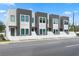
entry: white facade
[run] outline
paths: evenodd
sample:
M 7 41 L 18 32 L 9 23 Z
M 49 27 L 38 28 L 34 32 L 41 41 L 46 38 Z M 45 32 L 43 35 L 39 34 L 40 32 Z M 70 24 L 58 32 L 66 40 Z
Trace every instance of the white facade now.
M 32 27 L 35 27 L 35 13 L 32 13 L 32 16 L 33 20 L 32 18 L 33 22 L 32 23 Z
M 10 35 L 11 33 L 10 28 L 12 28 L 16 26 L 16 10 L 14 9 L 9 9 L 7 12 L 8 17 L 7 15 L 6 20 L 6 24 L 5 22 L 6 28 L 6 36 L 8 37 L 12 35 Z M 14 21 L 11 21 L 11 15 L 14 15 Z M 16 32 L 16 30 L 14 31 Z M 16 33 L 14 34 L 16 35 Z
M 46 17 L 39 17 L 39 29 L 46 29 Z M 45 18 L 45 23 L 43 23 L 43 20 L 41 24 L 40 22 L 40 18 Z
M 29 31 L 28 32 L 30 34 L 30 30 L 32 33 L 31 35 L 23 35 L 22 36 L 20 35 L 18 36 L 16 35 L 17 21 L 16 21 L 18 19 L 16 18 L 16 9 L 9 9 L 7 13 L 7 19 L 6 19 L 7 21 L 6 21 L 6 36 L 9 40 L 22 40 L 22 39 L 42 39 L 43 38 L 57 37 L 57 35 L 54 34 L 52 31 L 49 31 L 49 32 L 47 31 L 47 27 L 49 27 L 49 14 L 47 15 L 47 20 L 46 17 L 42 17 L 41 16 L 39 17 L 39 34 L 40 34 L 40 29 L 45 30 L 45 33 L 44 34 L 46 34 L 46 32 L 48 32 L 47 35 L 44 35 L 44 36 L 43 35 L 38 35 L 35 33 L 35 31 L 32 32 L 31 28 L 30 28 L 30 22 L 32 23 L 32 26 L 31 27 L 35 27 L 35 13 L 32 13 L 32 18 L 34 19 L 33 22 L 30 21 L 30 16 L 29 15 L 20 14 L 20 34 L 21 34 L 21 29 L 28 29 Z M 57 31 L 58 30 L 59 31 L 59 23 L 61 23 L 59 22 L 60 19 L 54 18 L 52 19 L 53 21 L 52 21 L 52 29 L 56 30 Z M 58 34 L 58 37 L 63 37 L 63 34 L 65 34 L 65 37 L 71 34 L 65 34 L 65 32 L 60 32 L 60 34 Z M 11 36 L 11 28 L 14 28 L 15 30 L 14 32 L 15 32 L 15 35 L 14 36 Z M 64 26 L 64 30 L 68 30 L 68 24 L 66 24 L 64 23 L 65 21 L 63 23 Z M 13 19 L 14 18 L 14 21 L 11 21 L 11 15 L 14 15 Z M 23 22 L 21 18 L 22 15 L 24 16 L 24 21 Z M 45 18 L 45 21 L 42 20 L 40 21 L 40 18 Z M 25 21 L 27 19 L 25 17 L 28 16 L 28 21 Z M 46 24 L 47 24 L 47 27 L 46 27 Z M 26 33 L 25 31 L 24 33 Z M 48 22 L 47 21 L 48 20 Z M 54 23 L 54 22 L 56 22 Z M 47 23 L 48 23 L 48 24 Z M 42 32 L 43 32 L 43 31 Z
M 68 25 L 64 25 L 64 30 L 68 30 Z
M 53 25 L 53 29 L 59 29 L 58 24 L 59 26 L 59 19 L 54 18 L 51 20 L 53 20 L 52 24 L 53 23 L 52 27 Z
M 69 20 L 64 20 L 63 22 L 64 26 L 64 30 L 68 30 L 68 24 L 69 26 L 68 21 Z

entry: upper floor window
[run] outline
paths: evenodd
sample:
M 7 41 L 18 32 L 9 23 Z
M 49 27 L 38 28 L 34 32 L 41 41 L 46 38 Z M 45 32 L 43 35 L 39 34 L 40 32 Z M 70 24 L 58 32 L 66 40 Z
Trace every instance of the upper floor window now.
M 45 23 L 45 16 L 43 19 L 43 23 Z
M 68 21 L 66 20 L 64 20 L 64 24 L 68 24 Z
M 24 15 L 21 15 L 21 21 L 24 21 Z
M 26 22 L 30 21 L 29 20 L 29 16 L 27 15 L 21 15 L 21 21 Z
M 11 22 L 15 22 L 15 15 L 10 15 L 10 18 Z
M 27 23 L 29 20 L 29 16 L 26 15 L 25 18 Z
M 53 19 L 53 24 L 58 24 L 58 19 L 54 18 Z
M 24 29 L 21 29 L 21 35 L 24 35 Z
M 44 17 L 40 17 L 40 23 L 45 23 L 46 18 Z
M 32 18 L 32 23 L 34 23 L 34 18 Z

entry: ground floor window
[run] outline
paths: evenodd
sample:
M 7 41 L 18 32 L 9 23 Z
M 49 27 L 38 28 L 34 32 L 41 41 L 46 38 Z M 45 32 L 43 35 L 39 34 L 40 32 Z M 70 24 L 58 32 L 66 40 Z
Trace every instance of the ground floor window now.
M 22 28 L 21 31 L 21 35 L 28 35 L 29 33 L 29 29 L 26 29 Z
M 53 33 L 56 34 L 60 33 L 59 32 L 59 30 L 57 29 L 53 29 Z
M 40 29 L 40 35 L 42 35 L 42 29 Z
M 43 30 L 43 35 L 47 34 L 46 33 L 46 30 L 44 28 Z
M 46 33 L 46 29 L 40 29 L 40 35 L 45 35 Z
M 26 29 L 26 35 L 28 35 L 29 31 L 29 29 Z
M 21 29 L 21 35 L 24 35 L 24 29 Z
M 68 30 L 64 30 L 67 34 L 68 34 Z

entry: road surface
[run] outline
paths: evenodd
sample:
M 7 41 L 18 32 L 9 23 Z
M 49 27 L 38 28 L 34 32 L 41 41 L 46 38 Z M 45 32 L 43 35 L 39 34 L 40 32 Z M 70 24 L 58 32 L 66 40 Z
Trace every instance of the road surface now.
M 41 41 L 37 41 L 29 42 L 24 42 L 16 43 L 6 44 L 0 45 L 0 56 L 79 56 L 79 38 L 73 38 L 69 39 L 71 38 L 67 39 L 69 38 L 63 38 L 65 39 L 55 40 L 47 40 L 43 41 L 45 40 Z

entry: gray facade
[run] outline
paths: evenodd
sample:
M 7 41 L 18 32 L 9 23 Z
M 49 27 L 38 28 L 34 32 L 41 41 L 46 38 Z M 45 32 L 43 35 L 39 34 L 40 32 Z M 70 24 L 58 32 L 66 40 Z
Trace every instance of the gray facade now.
M 46 26 L 45 24 L 46 28 L 46 35 L 47 33 L 47 13 L 40 12 L 36 12 L 35 15 L 35 27 L 36 29 L 35 30 L 37 35 L 39 35 L 39 17 L 46 17 Z
M 59 33 L 59 28 L 60 24 L 60 22 L 59 15 L 51 14 L 49 14 L 49 29 L 48 27 L 49 31 L 55 32 L 53 31 L 56 30 L 58 31 L 57 33 Z M 54 26 L 53 21 L 55 19 L 57 19 L 58 23 L 56 24 L 58 24 L 58 28 L 56 29 L 54 29 L 55 24 Z
M 29 15 L 30 17 L 30 30 L 32 25 L 31 23 L 32 15 L 32 11 L 31 10 L 21 9 L 18 8 L 16 11 L 16 18 L 17 22 L 16 20 L 17 26 L 17 31 L 16 29 L 17 35 L 18 36 L 20 36 L 20 14 Z M 30 31 L 30 36 L 31 34 L 31 29 Z M 26 24 L 25 26 L 27 26 Z
M 60 19 L 60 31 L 64 31 L 65 30 L 67 33 L 69 30 L 69 17 L 65 16 L 61 16 Z M 68 25 L 68 29 L 64 29 L 64 24 L 65 25 Z M 68 22 L 65 22 L 66 21 Z

